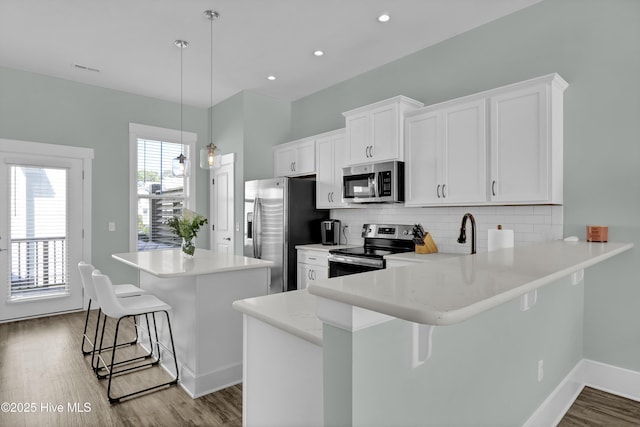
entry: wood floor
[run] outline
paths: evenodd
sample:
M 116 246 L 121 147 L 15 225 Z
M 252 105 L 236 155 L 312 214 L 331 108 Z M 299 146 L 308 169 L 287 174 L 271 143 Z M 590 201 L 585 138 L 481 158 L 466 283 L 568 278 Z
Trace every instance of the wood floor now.
M 614 426 L 618 427 L 631 426 L 640 426 L 640 403 L 635 401 L 614 395 L 593 388 L 585 387 L 570 409 L 559 424 L 559 427 L 596 426 Z
M 80 351 L 80 336 L 84 322 L 84 313 L 74 313 L 43 318 L 0 324 L 0 403 L 9 402 L 14 404 L 15 413 L 0 412 L 0 426 L 197 426 L 242 426 L 242 387 L 238 385 L 195 399 L 186 394 L 178 385 L 111 406 L 106 397 L 106 380 L 97 380 L 90 366 L 90 356 L 83 357 Z M 152 376 L 158 379 L 169 378 L 163 368 L 155 367 L 144 371 L 135 381 L 131 379 L 134 374 L 118 377 L 122 389 L 138 385 Z M 25 413 L 25 405 L 35 411 Z
M 90 357 L 81 356 L 79 338 L 84 322 L 84 313 L 75 313 L 43 318 L 0 324 L 0 404 L 7 402 L 13 403 L 15 412 L 0 411 L 0 426 L 227 426 L 242 426 L 242 386 L 238 385 L 195 399 L 190 398 L 180 387 L 176 386 L 110 406 L 106 397 L 106 381 L 97 380 L 90 367 Z M 586 387 L 560 423 L 560 427 L 589 426 L 640 426 L 640 403 Z M 167 374 L 160 368 L 145 371 L 134 383 L 129 375 L 120 377 L 122 390 L 146 380 L 164 378 Z

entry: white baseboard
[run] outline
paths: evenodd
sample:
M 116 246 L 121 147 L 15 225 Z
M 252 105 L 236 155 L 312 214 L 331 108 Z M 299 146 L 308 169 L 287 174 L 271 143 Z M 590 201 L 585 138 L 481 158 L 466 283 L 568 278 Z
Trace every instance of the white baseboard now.
M 587 386 L 630 399 L 640 401 L 640 372 L 630 370 L 587 359 L 582 359 L 550 394 L 525 423 L 523 427 L 545 427 L 557 425 L 576 399 L 584 387 Z

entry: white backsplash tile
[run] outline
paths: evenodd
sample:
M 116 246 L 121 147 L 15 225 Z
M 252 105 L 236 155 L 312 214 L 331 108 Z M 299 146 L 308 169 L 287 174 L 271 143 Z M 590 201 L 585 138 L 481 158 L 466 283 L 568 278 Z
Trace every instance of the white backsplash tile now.
M 440 252 L 449 253 L 469 253 L 471 244 L 457 244 L 457 239 L 463 215 L 468 212 L 472 213 L 476 221 L 476 230 L 477 236 L 476 245 L 478 251 L 487 251 L 488 230 L 496 228 L 499 223 L 506 229 L 514 229 L 514 245 L 520 246 L 537 242 L 563 239 L 563 206 L 500 206 L 409 208 L 388 204 L 381 204 L 352 209 L 336 209 L 331 211 L 331 217 L 340 220 L 342 226 L 349 225 L 346 243 L 341 235 L 341 243 L 362 244 L 363 240 L 361 236 L 362 225 L 366 223 L 374 223 L 421 224 L 432 236 Z M 469 243 L 470 224 L 467 224 L 467 234 Z

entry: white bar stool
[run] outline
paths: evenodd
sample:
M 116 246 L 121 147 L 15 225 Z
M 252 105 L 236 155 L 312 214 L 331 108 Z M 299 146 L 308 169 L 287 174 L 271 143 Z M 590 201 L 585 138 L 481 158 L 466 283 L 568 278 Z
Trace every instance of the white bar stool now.
M 95 342 L 97 338 L 101 314 L 100 306 L 97 303 L 97 298 L 93 281 L 92 274 L 95 269 L 94 266 L 81 260 L 78 266 L 83 287 L 89 299 L 88 306 L 86 313 L 84 328 L 82 336 L 81 349 L 83 355 L 93 354 Z M 137 296 L 147 293 L 135 285 L 129 284 L 118 284 L 112 286 L 117 297 L 123 298 Z M 93 340 L 87 336 L 88 320 L 92 304 L 98 305 L 98 315 Z M 135 344 L 137 340 L 122 344 L 122 346 Z M 90 350 L 85 350 L 85 343 L 90 344 Z M 93 357 L 92 364 L 93 366 Z
M 169 314 L 171 307 L 153 295 L 143 295 L 133 298 L 118 298 L 115 293 L 109 277 L 95 270 L 92 275 L 98 301 L 103 313 L 107 316 L 117 320 L 113 341 L 116 344 L 121 321 L 129 317 L 145 315 L 151 315 L 153 319 L 155 342 L 157 353 L 157 359 L 144 364 L 115 370 L 115 357 L 118 346 L 107 348 L 102 347 L 106 322 L 103 322 L 102 332 L 98 349 L 98 366 L 101 361 L 108 373 L 106 377 L 108 378 L 107 396 L 111 404 L 119 402 L 123 399 L 135 396 L 155 390 L 177 384 L 179 379 L 179 373 Z M 112 380 L 114 375 L 134 372 L 143 368 L 159 364 L 161 355 L 160 350 L 161 343 L 159 343 L 155 313 L 163 312 L 166 317 L 170 340 L 170 350 L 163 345 L 173 358 L 176 375 L 174 379 L 157 385 L 117 396 L 111 396 L 111 390 Z M 102 356 L 103 350 L 111 350 L 111 360 L 108 366 Z M 153 349 L 154 340 L 149 329 L 148 332 L 151 349 Z

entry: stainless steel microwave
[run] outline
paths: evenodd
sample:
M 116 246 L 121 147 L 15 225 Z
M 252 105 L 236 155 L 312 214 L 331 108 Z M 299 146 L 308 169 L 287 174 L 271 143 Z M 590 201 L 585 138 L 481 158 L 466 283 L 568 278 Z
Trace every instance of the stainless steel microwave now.
M 386 162 L 367 164 L 343 168 L 343 197 L 345 201 L 355 203 L 398 203 L 404 201 L 404 163 L 399 161 L 391 161 Z

